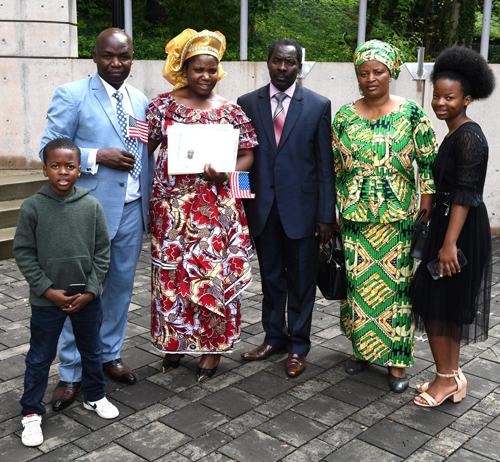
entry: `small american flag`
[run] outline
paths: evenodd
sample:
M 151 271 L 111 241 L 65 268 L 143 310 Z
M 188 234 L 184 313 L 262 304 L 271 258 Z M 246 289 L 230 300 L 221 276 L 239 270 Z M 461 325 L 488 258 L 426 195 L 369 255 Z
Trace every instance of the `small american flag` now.
M 129 114 L 129 121 L 127 129 L 127 136 L 134 138 L 140 138 L 141 141 L 146 144 L 148 143 L 148 122 L 138 120 Z
M 230 187 L 232 194 L 234 198 L 246 198 L 251 199 L 255 198 L 255 194 L 252 194 L 250 189 L 249 172 L 230 172 Z

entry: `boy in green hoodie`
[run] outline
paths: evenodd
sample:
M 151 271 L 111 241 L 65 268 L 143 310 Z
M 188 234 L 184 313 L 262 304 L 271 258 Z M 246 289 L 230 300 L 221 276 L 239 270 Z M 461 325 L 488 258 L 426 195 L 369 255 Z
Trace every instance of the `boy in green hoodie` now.
M 120 411 L 105 398 L 105 385 L 101 359 L 102 349 L 99 333 L 102 320 L 101 287 L 109 265 L 110 243 L 104 211 L 98 201 L 88 194 L 90 190 L 74 186 L 81 173 L 79 148 L 70 140 L 61 138 L 49 142 L 44 149 L 44 174 L 49 180 L 49 186 L 45 186 L 22 204 L 13 245 L 14 256 L 20 269 L 30 286 L 29 300 L 32 308 L 30 348 L 26 358 L 26 369 L 24 383 L 24 393 L 20 401 L 22 408 L 22 443 L 27 446 L 39 446 L 43 441 L 41 426 L 42 416 L 46 411 L 42 401 L 47 386 L 49 369 L 56 355 L 58 339 L 66 319 L 70 317 L 78 349 L 82 357 L 83 373 L 81 386 L 84 397 L 84 408 L 96 411 L 100 417 L 110 419 L 117 417 Z M 66 295 L 66 290 L 70 284 L 85 284 L 85 289 L 74 295 Z

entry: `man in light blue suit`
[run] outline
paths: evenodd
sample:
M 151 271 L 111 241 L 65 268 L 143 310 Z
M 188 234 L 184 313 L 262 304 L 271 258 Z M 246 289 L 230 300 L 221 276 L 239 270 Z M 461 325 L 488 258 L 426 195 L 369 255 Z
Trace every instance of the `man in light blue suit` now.
M 128 310 L 131 298 L 137 261 L 141 251 L 143 231 L 147 228 L 147 215 L 154 169 L 154 156 L 148 157 L 146 144 L 139 139 L 127 137 L 126 120 L 129 114 L 141 121 L 146 121 L 147 99 L 141 92 L 124 83 L 130 72 L 134 54 L 131 38 L 120 29 L 111 28 L 104 31 L 97 38 L 92 58 L 97 66 L 97 74 L 90 78 L 60 86 L 56 90 L 47 113 L 48 121 L 41 144 L 40 156 L 45 145 L 53 139 L 62 137 L 70 139 L 81 148 L 82 157 L 81 162 L 82 174 L 76 185 L 91 189 L 91 194 L 98 199 L 105 211 L 111 242 L 111 261 L 109 270 L 103 285 L 102 303 L 103 309 L 103 322 L 101 328 L 101 339 L 103 347 L 103 366 L 112 378 L 123 383 L 134 383 L 137 379 L 130 369 L 120 358 L 120 350 L 125 337 Z M 59 342 L 60 381 L 53 394 L 52 406 L 55 411 L 63 410 L 74 401 L 81 379 L 81 364 L 70 323 L 66 323 Z

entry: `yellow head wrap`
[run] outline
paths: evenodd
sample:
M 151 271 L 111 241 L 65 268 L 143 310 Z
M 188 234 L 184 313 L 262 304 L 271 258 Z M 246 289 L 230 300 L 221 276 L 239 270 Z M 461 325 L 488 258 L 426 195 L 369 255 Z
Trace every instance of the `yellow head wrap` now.
M 215 57 L 219 61 L 218 70 L 218 80 L 220 80 L 227 74 L 223 69 L 220 62 L 226 48 L 226 41 L 225 36 L 218 31 L 214 32 L 206 30 L 200 32 L 190 29 L 186 29 L 167 44 L 165 50 L 168 56 L 163 68 L 162 73 L 164 78 L 174 85 L 174 90 L 184 87 L 188 85 L 187 79 L 183 75 L 182 71 L 184 62 L 191 57 L 202 54 L 207 54 Z

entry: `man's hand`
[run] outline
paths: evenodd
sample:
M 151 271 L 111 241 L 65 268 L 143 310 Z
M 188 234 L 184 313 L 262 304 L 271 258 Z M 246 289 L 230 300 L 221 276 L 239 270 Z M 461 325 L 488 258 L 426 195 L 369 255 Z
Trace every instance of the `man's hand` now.
M 319 236 L 320 240 L 320 244 L 326 244 L 330 239 L 332 235 L 333 225 L 332 223 L 316 223 L 316 231 L 315 236 Z
M 133 170 L 136 161 L 135 156 L 128 152 L 117 148 L 107 148 L 103 149 L 98 149 L 96 156 L 96 160 L 97 164 L 104 165 L 110 168 L 120 170 L 129 171 Z
M 82 309 L 95 298 L 95 294 L 88 292 L 78 295 L 77 299 L 71 304 L 66 308 L 63 308 L 63 312 L 64 311 L 68 313 L 74 313 L 79 311 Z

